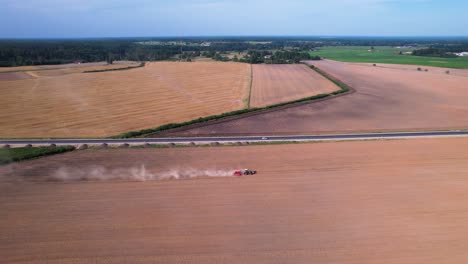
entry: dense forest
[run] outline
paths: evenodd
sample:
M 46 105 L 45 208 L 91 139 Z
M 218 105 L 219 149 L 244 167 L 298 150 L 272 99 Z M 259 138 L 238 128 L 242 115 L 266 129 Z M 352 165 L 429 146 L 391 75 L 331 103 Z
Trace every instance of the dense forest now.
M 235 61 L 253 63 L 261 63 L 266 55 L 272 55 L 273 63 L 284 63 L 297 62 L 302 59 L 311 59 L 306 52 L 301 52 L 297 50 L 311 50 L 318 45 L 308 42 L 286 41 L 255 42 L 243 41 L 228 41 L 224 40 L 213 42 L 208 46 L 203 46 L 199 40 L 189 40 L 179 41 L 170 45 L 164 43 L 172 43 L 170 39 L 157 45 L 147 44 L 133 40 L 55 40 L 28 41 L 12 40 L 10 41 L 0 41 L 0 67 L 14 66 L 60 64 L 78 62 L 89 62 L 123 60 L 138 61 L 156 61 L 174 59 L 180 59 L 191 61 L 194 57 L 203 56 L 220 61 L 227 61 L 232 60 L 224 55 L 228 51 L 240 52 L 249 51 L 248 57 L 235 59 Z M 281 50 L 287 48 L 282 52 L 272 54 L 271 50 Z
M 60 64 L 78 62 L 86 62 L 107 61 L 120 60 L 143 61 L 155 61 L 168 59 L 179 53 L 180 48 L 169 46 L 153 46 L 137 45 L 131 42 L 125 41 L 41 41 L 34 42 L 29 41 L 2 41 L 0 44 L 0 66 L 46 65 L 49 64 Z

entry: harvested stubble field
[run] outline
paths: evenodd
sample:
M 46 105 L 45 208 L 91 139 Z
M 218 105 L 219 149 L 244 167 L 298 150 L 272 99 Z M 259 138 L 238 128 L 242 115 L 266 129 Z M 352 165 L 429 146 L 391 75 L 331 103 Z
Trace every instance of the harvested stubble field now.
M 468 162 L 468 140 L 464 138 L 424 139 L 235 147 L 151 149 L 90 150 L 71 153 L 0 167 L 0 210 L 4 213 L 0 219 L 0 254 L 4 263 L 261 263 L 466 263 L 468 242 Z M 118 181 L 86 182 L 38 182 L 61 168 L 68 168 L 69 178 L 86 171 L 90 174 L 96 166 L 123 171 L 146 165 L 146 173 L 155 173 L 175 169 L 231 169 L 247 167 L 260 171 L 256 176 L 226 177 L 138 182 Z
M 250 107 L 262 107 L 279 103 L 291 101 L 320 94 L 324 94 L 339 90 L 339 88 L 331 82 L 305 65 L 274 65 L 262 64 L 260 65 L 253 65 L 253 80 L 250 103 Z
M 312 103 L 224 122 L 172 133 L 171 136 L 182 135 L 263 135 L 329 133 L 337 133 L 379 131 L 398 131 L 444 129 L 468 129 L 468 77 L 458 75 L 442 74 L 438 71 L 432 70 L 425 72 L 397 68 L 379 67 L 325 60 L 309 62 L 338 79 L 354 88 L 357 92 L 329 100 Z
M 77 63 L 54 65 L 41 65 L 29 66 L 7 67 L 0 67 L 0 73 L 11 72 L 27 72 L 31 71 L 33 72 L 40 71 L 59 70 L 72 69 L 76 69 L 76 72 L 81 72 L 85 70 L 100 69 L 116 68 L 129 66 L 138 64 L 137 62 L 127 61 L 114 61 L 113 65 L 106 62 L 81 63 Z
M 114 135 L 129 131 L 154 127 L 168 123 L 186 121 L 200 117 L 241 109 L 245 106 L 244 100 L 248 95 L 250 80 L 250 65 L 237 63 L 223 63 L 219 62 L 201 63 L 156 62 L 143 67 L 130 70 L 95 73 L 74 73 L 55 76 L 42 76 L 40 71 L 36 78 L 31 79 L 0 82 L 0 138 L 61 137 L 101 137 Z

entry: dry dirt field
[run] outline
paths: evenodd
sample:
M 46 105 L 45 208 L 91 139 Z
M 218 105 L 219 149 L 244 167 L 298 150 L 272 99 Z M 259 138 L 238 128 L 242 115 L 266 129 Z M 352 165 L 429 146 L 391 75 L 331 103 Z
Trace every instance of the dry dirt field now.
M 24 162 L 16 165 L 0 167 L 0 173 L 3 177 L 0 183 L 0 255 L 4 263 L 277 263 L 410 263 L 415 264 L 468 263 L 468 138 L 448 138 L 444 139 L 424 139 L 236 147 L 153 149 L 88 150 Z M 96 166 L 123 171 L 144 165 L 149 174 L 176 169 L 232 169 L 246 167 L 260 171 L 256 176 L 199 178 L 192 179 L 138 182 L 35 182 L 61 168 L 68 168 L 69 174 L 80 176 L 82 171 L 96 174 Z M 19 179 L 24 182 L 11 182 Z
M 239 119 L 175 133 L 171 135 L 257 135 L 290 134 L 335 133 L 382 131 L 396 131 L 446 129 L 468 129 L 468 77 L 453 75 L 441 74 L 433 71 L 423 72 L 394 68 L 375 67 L 326 60 L 310 62 L 354 88 L 356 92 L 352 94 L 333 99 Z
M 319 94 L 329 93 L 340 89 L 335 85 L 316 72 L 312 70 L 305 65 L 273 65 L 261 64 L 253 66 L 253 80 L 250 103 L 251 107 L 262 107 L 279 103 L 291 101 Z
M 69 73 L 76 68 L 31 72 L 37 77 L 30 79 L 0 82 L 0 138 L 59 137 L 101 137 L 115 135 L 120 133 L 154 127 L 168 123 L 185 121 L 205 116 L 241 109 L 246 105 L 243 99 L 247 98 L 250 81 L 250 65 L 237 63 L 223 63 L 219 62 L 201 63 L 156 62 L 148 63 L 146 67 L 122 71 L 94 73 Z M 69 74 L 60 74 L 61 70 Z

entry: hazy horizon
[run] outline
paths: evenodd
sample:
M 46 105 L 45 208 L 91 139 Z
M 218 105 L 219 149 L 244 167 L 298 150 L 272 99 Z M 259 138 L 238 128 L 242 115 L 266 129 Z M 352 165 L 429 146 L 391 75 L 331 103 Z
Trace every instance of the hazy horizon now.
M 165 1 L 137 0 L 130 2 L 123 0 L 105 0 L 101 1 L 83 0 L 0 0 L 2 7 L 0 11 L 0 39 L 24 38 L 28 39 L 85 38 L 173 37 L 269 37 L 273 36 L 292 37 L 413 37 L 468 37 L 468 19 L 464 16 L 468 6 L 468 2 L 460 0 L 437 1 L 430 0 L 329 0 L 325 2 L 298 0 L 287 1 L 239 0 L 195 0 L 191 1 L 183 0 Z
M 468 35 L 463 35 L 457 36 L 453 35 L 439 36 L 417 36 L 413 35 L 403 36 L 375 36 L 353 35 L 327 36 L 323 35 L 317 36 L 319 35 L 209 35 L 187 36 L 179 36 L 175 35 L 171 36 L 123 36 L 93 37 L 9 37 L 0 37 L 0 40 L 84 40 L 88 39 L 92 40 L 107 39 L 198 39 L 196 38 L 215 39 L 219 38 L 228 39 L 248 38 L 252 39 L 256 38 L 263 39 L 275 38 L 294 39 L 294 38 L 301 39 L 345 39 L 349 38 L 376 39 L 399 39 L 418 40 L 423 39 L 428 40 L 435 39 L 468 39 Z

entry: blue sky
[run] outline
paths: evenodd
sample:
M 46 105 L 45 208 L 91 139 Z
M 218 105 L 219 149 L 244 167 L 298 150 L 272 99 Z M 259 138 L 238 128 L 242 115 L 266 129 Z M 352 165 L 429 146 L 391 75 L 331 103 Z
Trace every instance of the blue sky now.
M 462 0 L 298 0 L 279 1 L 275 0 L 160 0 L 0 0 L 0 38 L 114 37 L 149 36 L 191 36 L 268 35 L 304 35 L 313 36 L 336 35 L 345 36 L 349 35 L 368 36 L 468 36 L 468 0 Z

